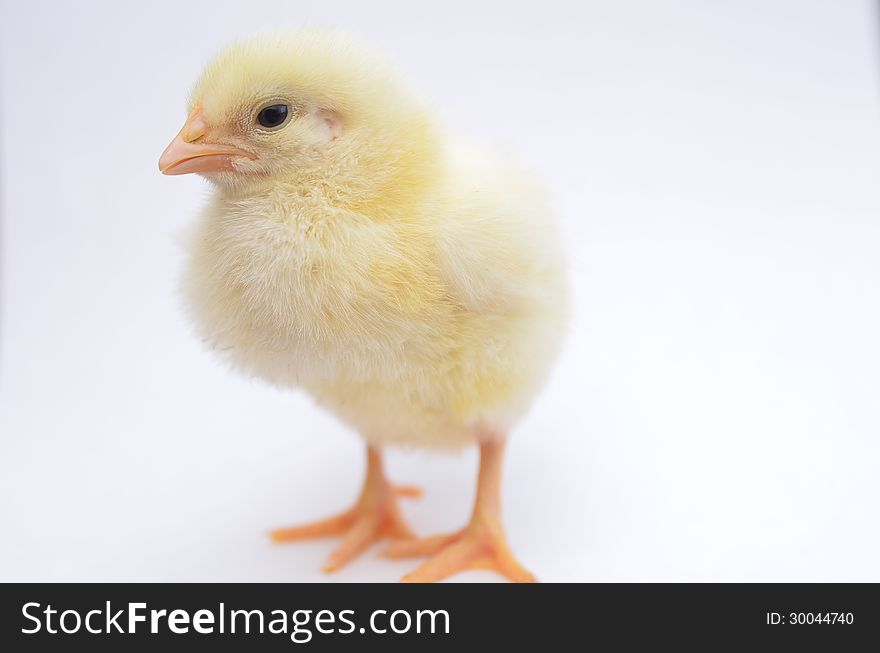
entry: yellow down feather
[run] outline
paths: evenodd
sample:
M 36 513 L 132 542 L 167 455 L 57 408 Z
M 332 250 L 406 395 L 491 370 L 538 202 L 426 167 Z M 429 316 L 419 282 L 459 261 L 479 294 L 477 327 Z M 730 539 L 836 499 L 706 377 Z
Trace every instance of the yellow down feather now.
M 507 431 L 528 407 L 544 381 L 559 348 L 564 329 L 567 302 L 565 271 L 550 213 L 539 190 L 527 176 L 481 152 L 458 145 L 443 130 L 427 105 L 402 82 L 394 67 L 362 44 L 337 33 L 311 31 L 261 37 L 225 49 L 206 69 L 193 91 L 190 108 L 200 107 L 209 122 L 241 126 L 240 142 L 261 153 L 257 161 L 242 161 L 236 171 L 214 174 L 215 192 L 191 237 L 185 289 L 199 332 L 238 368 L 275 384 L 302 388 L 371 442 L 456 448 L 492 431 Z M 259 141 L 244 126 L 254 104 L 273 96 L 292 98 L 304 117 Z M 328 142 L 307 119 L 326 111 L 339 118 L 341 134 Z

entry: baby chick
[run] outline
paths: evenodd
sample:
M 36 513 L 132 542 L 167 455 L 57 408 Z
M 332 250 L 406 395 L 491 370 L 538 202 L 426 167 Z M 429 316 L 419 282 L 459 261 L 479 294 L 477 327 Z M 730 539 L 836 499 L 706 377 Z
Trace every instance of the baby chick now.
M 257 38 L 225 49 L 206 68 L 192 93 L 186 123 L 161 156 L 159 170 L 169 175 L 200 173 L 214 185 L 214 193 L 193 235 L 184 285 L 198 330 L 239 370 L 282 386 L 302 388 L 361 435 L 366 442 L 368 471 L 360 497 L 350 510 L 326 520 L 273 532 L 276 542 L 341 534 L 342 540 L 325 567 L 336 570 L 380 538 L 391 538 L 387 556 L 431 556 L 404 581 L 434 582 L 466 568 L 490 566 L 515 582 L 534 580 L 509 551 L 500 519 L 500 476 L 506 437 L 540 388 L 558 351 L 566 317 L 565 273 L 551 218 L 539 191 L 526 176 L 477 151 L 455 144 L 443 131 L 428 106 L 409 90 L 388 62 L 365 46 L 335 32 L 308 31 Z M 383 472 L 382 449 L 386 444 L 449 449 L 477 443 L 481 462 L 471 522 L 455 534 L 416 539 L 399 513 L 397 498 L 418 494 L 415 488 L 392 486 Z

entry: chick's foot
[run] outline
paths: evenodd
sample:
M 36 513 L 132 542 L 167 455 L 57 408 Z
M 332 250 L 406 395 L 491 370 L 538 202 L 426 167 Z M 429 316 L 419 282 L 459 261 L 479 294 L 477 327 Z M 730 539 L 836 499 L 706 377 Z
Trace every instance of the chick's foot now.
M 420 539 L 403 539 L 392 542 L 384 552 L 385 557 L 402 558 L 425 555 L 433 556 L 413 572 L 403 577 L 404 582 L 426 583 L 439 581 L 456 573 L 470 569 L 492 569 L 514 582 L 536 582 L 536 578 L 519 563 L 507 545 L 500 524 L 471 525 L 456 533 Z
M 504 443 L 502 438 L 480 444 L 481 452 L 477 494 L 471 522 L 462 530 L 453 534 L 436 536 L 422 539 L 402 539 L 392 542 L 384 552 L 385 557 L 399 558 L 428 555 L 432 557 L 416 570 L 403 578 L 404 582 L 436 582 L 458 572 L 470 569 L 493 569 L 514 582 L 536 582 L 536 578 L 519 563 L 507 545 L 500 517 L 500 480 Z
M 386 478 L 383 471 L 380 451 L 368 446 L 368 458 L 367 475 L 359 499 L 351 509 L 330 518 L 302 525 L 275 530 L 270 534 L 274 542 L 285 542 L 342 535 L 342 542 L 329 558 L 322 570 L 329 572 L 336 571 L 376 542 L 385 538 L 402 541 L 413 538 L 413 534 L 400 512 L 397 497 L 419 497 L 422 491 L 412 486 L 394 486 Z

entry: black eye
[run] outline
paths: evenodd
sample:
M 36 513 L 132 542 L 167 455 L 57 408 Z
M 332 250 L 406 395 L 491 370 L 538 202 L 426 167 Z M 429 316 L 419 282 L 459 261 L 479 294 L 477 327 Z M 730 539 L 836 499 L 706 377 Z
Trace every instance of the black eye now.
M 283 124 L 287 118 L 288 114 L 288 106 L 283 104 L 278 104 L 265 107 L 258 114 L 257 119 L 260 125 L 267 128 L 272 128 L 277 127 Z

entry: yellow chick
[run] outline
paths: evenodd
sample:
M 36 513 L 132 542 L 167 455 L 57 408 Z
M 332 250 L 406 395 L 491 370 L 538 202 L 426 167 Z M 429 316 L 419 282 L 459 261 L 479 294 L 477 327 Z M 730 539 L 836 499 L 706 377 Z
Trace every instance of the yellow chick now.
M 507 547 L 500 514 L 500 476 L 506 437 L 540 389 L 559 350 L 567 314 L 566 276 L 550 213 L 533 181 L 494 158 L 455 143 L 442 129 L 429 107 L 402 82 L 391 63 L 364 45 L 336 32 L 305 31 L 262 37 L 228 47 L 209 64 L 192 92 L 187 122 L 162 155 L 158 166 L 165 175 L 200 173 L 216 189 L 193 234 L 185 286 L 193 317 L 202 335 L 238 369 L 281 386 L 302 388 L 362 436 L 367 448 L 366 481 L 352 509 L 320 522 L 274 531 L 276 542 L 340 534 L 342 540 L 325 567 L 335 571 L 380 538 L 390 538 L 388 557 L 429 556 L 405 581 L 436 581 L 468 567 L 492 567 L 513 581 L 534 581 Z M 478 490 L 471 521 L 457 533 L 417 540 L 401 516 L 397 500 L 419 490 L 391 485 L 383 471 L 382 450 L 387 444 L 447 449 L 473 444 L 480 447 Z

